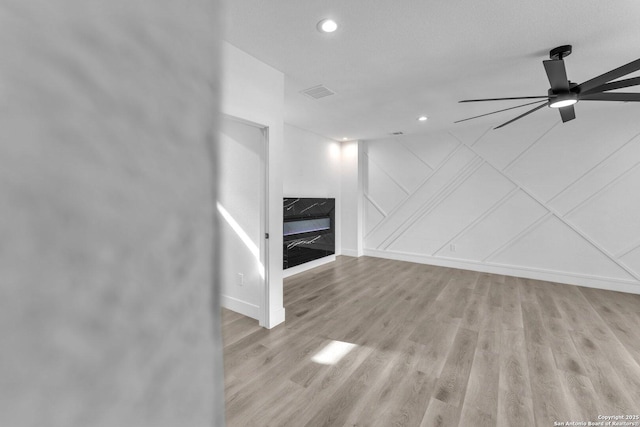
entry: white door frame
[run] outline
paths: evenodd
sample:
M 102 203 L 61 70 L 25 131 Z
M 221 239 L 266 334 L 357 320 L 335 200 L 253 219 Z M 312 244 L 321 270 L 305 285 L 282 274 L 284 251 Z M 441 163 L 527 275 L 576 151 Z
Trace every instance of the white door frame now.
M 270 304 L 269 247 L 269 242 L 267 237 L 269 234 L 269 130 L 268 126 L 238 117 L 222 113 L 223 118 L 237 122 L 260 129 L 263 136 L 262 152 L 260 153 L 261 163 L 261 175 L 263 179 L 260 206 L 260 217 L 261 221 L 260 228 L 261 238 L 259 247 L 260 253 L 260 258 L 264 271 L 264 278 L 263 282 L 261 300 L 262 304 L 260 311 L 259 325 L 265 327 L 269 324 Z
M 263 142 L 262 163 L 261 174 L 263 178 L 263 187 L 261 205 L 261 221 L 262 219 L 261 230 L 262 235 L 261 244 L 261 261 L 264 267 L 264 285 L 262 288 L 262 296 L 261 319 L 259 319 L 260 326 L 266 327 L 270 324 L 269 320 L 270 312 L 270 284 L 269 251 L 269 128 L 266 126 L 262 126 Z

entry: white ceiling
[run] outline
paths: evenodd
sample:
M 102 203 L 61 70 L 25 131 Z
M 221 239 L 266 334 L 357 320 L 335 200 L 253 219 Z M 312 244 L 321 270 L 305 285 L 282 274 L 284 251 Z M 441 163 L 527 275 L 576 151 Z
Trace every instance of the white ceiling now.
M 370 139 L 384 137 L 397 130 L 407 134 L 453 128 L 456 120 L 516 105 L 525 101 L 504 101 L 488 103 L 458 104 L 460 99 L 536 95 L 545 95 L 549 85 L 542 63 L 551 48 L 565 44 L 573 44 L 573 54 L 565 60 L 570 81 L 580 83 L 640 57 L 640 2 L 636 0 L 603 1 L 599 0 L 494 0 L 489 1 L 379 0 L 231 0 L 225 2 L 227 20 L 224 38 L 232 44 L 285 74 L 285 122 L 333 139 Z M 525 107 L 465 123 L 498 125 L 526 111 Z M 302 95 L 299 91 L 320 84 L 334 91 L 335 95 L 317 100 Z M 334 34 L 320 34 L 316 29 L 317 22 L 328 17 L 335 19 L 341 27 Z M 556 111 L 546 108 L 533 114 L 548 115 L 550 123 L 560 119 Z M 598 105 L 605 117 L 610 103 L 601 101 Z M 423 113 L 430 117 L 424 124 L 415 119 Z M 629 108 L 640 109 L 640 104 L 628 104 Z M 579 121 L 581 105 L 577 104 L 576 113 Z M 509 126 L 519 126 L 525 118 Z

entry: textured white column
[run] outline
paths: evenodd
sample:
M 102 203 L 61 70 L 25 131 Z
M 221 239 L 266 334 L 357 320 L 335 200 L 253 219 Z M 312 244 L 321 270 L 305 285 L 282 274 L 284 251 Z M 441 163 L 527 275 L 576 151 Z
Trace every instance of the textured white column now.
M 0 8 L 0 270 L 0 426 L 69 427 L 217 426 L 223 424 L 221 343 L 214 249 L 215 151 L 214 137 L 218 102 L 219 49 L 218 0 L 116 0 L 2 0 Z

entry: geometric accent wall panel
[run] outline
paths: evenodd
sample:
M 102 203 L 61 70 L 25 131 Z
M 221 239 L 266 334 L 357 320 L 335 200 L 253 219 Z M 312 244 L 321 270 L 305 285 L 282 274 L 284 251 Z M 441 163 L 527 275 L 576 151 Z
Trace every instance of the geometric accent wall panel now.
M 439 166 L 455 149 L 459 144 L 458 140 L 448 133 L 437 133 L 430 135 L 408 135 L 397 139 L 412 152 L 432 168 Z
M 365 228 L 364 232 L 367 234 L 376 226 L 384 219 L 384 217 L 377 207 L 375 207 L 371 201 L 365 197 L 364 205 L 365 223 Z
M 551 128 L 557 125 L 558 121 L 546 118 L 541 119 L 528 120 L 516 126 L 508 126 L 501 128 L 499 132 L 491 131 L 478 140 L 474 147 L 477 153 L 494 166 L 500 170 L 504 169 L 524 151 L 536 141 Z
M 406 224 L 410 224 L 418 216 L 438 202 L 449 187 L 455 184 L 461 173 L 471 166 L 474 161 L 480 160 L 467 148 L 463 146 L 457 150 L 419 187 L 402 202 L 392 214 L 385 212 L 388 216 L 383 219 L 375 229 L 365 226 L 370 232 L 366 235 L 364 243 L 367 248 L 379 248 L 387 241 L 393 239 L 404 230 Z M 378 194 L 380 198 L 393 197 L 393 194 Z M 371 172 L 367 176 L 372 177 Z
M 365 203 L 365 227 L 364 248 L 383 252 L 423 255 L 427 263 L 433 257 L 475 265 L 500 266 L 570 275 L 578 278 L 591 276 L 603 280 L 626 281 L 640 285 L 640 107 L 634 104 L 590 103 L 580 103 L 580 119 L 563 123 L 550 110 L 497 131 L 481 125 L 455 127 L 449 132 L 436 132 L 390 138 L 366 143 L 372 159 L 364 182 L 365 192 L 372 204 Z
M 368 145 L 367 150 L 367 154 L 370 160 L 379 165 L 383 163 L 385 172 L 390 176 L 409 193 L 413 192 L 420 183 L 431 174 L 432 168 L 410 151 L 401 143 L 390 143 L 387 141 L 371 141 Z
M 403 188 L 384 170 L 374 161 L 367 156 L 367 178 L 364 184 L 364 189 L 365 193 L 386 215 L 408 195 Z
M 569 227 L 554 216 L 550 216 L 534 229 L 487 261 L 491 264 L 497 264 L 516 267 L 520 266 L 548 271 L 572 273 L 597 277 L 630 280 L 635 279 L 624 270 Z
M 450 243 L 455 245 L 455 251 L 448 245 L 444 247 L 435 255 L 439 256 L 477 261 L 481 261 L 515 238 L 549 212 L 546 209 L 522 191 L 518 190 L 510 196 L 507 200 L 500 204 L 480 221 L 471 227 Z
M 392 250 L 414 253 L 433 254 L 507 195 L 515 186 L 491 166 L 485 163 L 472 174 L 425 215 L 420 218 L 388 247 Z
M 546 202 L 579 178 L 632 138 L 638 133 L 638 126 L 628 126 L 616 127 L 616 122 L 626 122 L 632 119 L 638 123 L 638 110 L 633 108 L 617 108 L 613 105 L 606 105 L 616 110 L 620 116 L 607 115 L 605 120 L 601 113 L 602 107 L 588 103 L 580 104 L 580 121 L 567 122 L 554 127 L 552 132 L 545 135 L 529 150 L 525 154 L 506 169 L 506 173 L 526 188 L 540 200 Z M 588 137 L 575 137 L 579 129 L 581 135 L 588 135 Z M 615 135 L 611 132 L 615 128 Z
M 637 244 L 640 240 L 640 167 L 637 167 L 613 184 L 603 190 L 568 216 L 567 220 L 576 225 L 579 229 L 612 254 L 617 254 L 628 249 L 632 245 Z
M 456 125 L 451 128 L 448 133 L 458 141 L 470 147 L 472 147 L 488 133 L 489 133 L 492 127 L 485 124 L 474 124 L 470 125 L 468 124 L 466 125 Z
M 636 275 L 640 275 L 640 244 L 634 249 L 630 251 L 619 259 L 628 267 L 636 273 Z
M 548 203 L 548 204 L 563 216 L 580 204 L 640 163 L 640 136 L 637 136 L 619 150 L 590 171 Z

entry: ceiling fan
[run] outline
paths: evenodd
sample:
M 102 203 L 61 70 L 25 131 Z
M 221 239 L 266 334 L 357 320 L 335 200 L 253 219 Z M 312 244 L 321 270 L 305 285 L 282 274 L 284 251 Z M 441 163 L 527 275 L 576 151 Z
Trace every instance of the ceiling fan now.
M 640 93 L 626 92 L 608 92 L 613 90 L 640 85 L 640 77 L 617 80 L 621 77 L 634 72 L 640 69 L 640 58 L 634 61 L 579 84 L 569 81 L 566 74 L 566 70 L 563 58 L 571 54 L 572 50 L 572 45 L 564 45 L 550 50 L 550 60 L 544 60 L 543 64 L 551 86 L 546 96 L 532 96 L 497 98 L 464 100 L 460 103 L 508 100 L 535 99 L 539 100 L 456 121 L 457 123 L 513 109 L 535 104 L 541 104 L 493 129 L 499 129 L 546 106 L 558 109 L 563 122 L 572 121 L 575 117 L 574 105 L 579 101 L 609 101 L 640 102 Z

